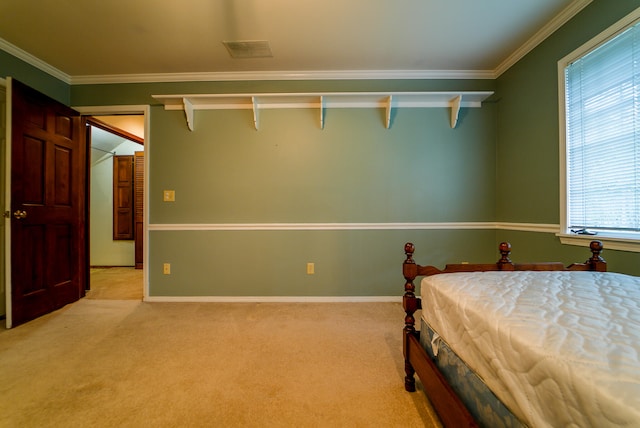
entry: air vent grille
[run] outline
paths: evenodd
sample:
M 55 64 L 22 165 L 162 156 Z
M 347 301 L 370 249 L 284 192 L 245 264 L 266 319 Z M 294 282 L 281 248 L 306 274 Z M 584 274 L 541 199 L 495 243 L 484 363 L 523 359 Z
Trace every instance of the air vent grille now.
M 229 52 L 232 58 L 244 59 L 245 58 L 268 58 L 273 57 L 270 46 L 268 41 L 223 41 L 223 43 Z

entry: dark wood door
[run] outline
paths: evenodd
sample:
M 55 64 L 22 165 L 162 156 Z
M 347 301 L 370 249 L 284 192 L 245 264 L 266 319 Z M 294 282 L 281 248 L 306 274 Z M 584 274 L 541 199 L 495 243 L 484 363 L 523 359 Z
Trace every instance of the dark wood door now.
M 134 240 L 134 155 L 113 155 L 113 240 Z
M 84 295 L 87 265 L 86 252 L 86 150 L 84 130 L 81 116 L 71 109 L 12 79 L 11 206 L 11 325 L 15 326 L 45 314 L 77 300 Z

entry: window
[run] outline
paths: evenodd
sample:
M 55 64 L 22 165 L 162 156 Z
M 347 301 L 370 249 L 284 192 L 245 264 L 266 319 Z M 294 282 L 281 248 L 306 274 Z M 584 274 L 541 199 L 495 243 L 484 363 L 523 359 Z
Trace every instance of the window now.
M 640 9 L 619 23 L 559 62 L 561 109 L 561 170 L 563 170 L 561 235 L 571 235 L 601 239 L 606 238 L 640 244 L 640 20 Z

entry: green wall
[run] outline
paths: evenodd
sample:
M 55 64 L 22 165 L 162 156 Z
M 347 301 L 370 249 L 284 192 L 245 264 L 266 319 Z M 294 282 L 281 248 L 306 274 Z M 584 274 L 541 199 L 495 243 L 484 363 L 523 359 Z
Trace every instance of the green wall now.
M 495 136 L 492 124 L 493 108 L 489 106 L 468 112 L 457 129 L 450 129 L 448 121 L 448 109 L 400 109 L 390 130 L 384 127 L 383 109 L 337 109 L 326 112 L 324 130 L 319 127 L 317 109 L 263 110 L 260 116 L 260 130 L 254 130 L 251 110 L 196 111 L 196 128 L 193 133 L 187 129 L 183 112 L 152 108 L 151 184 L 150 223 L 198 223 L 433 222 L 490 221 L 494 218 Z M 163 203 L 160 197 L 164 189 L 176 190 L 176 203 Z
M 558 78 L 557 64 L 559 60 L 632 11 L 640 5 L 640 0 L 594 0 L 590 5 L 497 79 L 495 96 L 498 100 L 498 113 L 497 178 L 499 191 L 497 195 L 497 215 L 499 221 L 559 224 L 559 133 Z
M 324 129 L 320 129 L 317 109 L 261 110 L 259 131 L 255 130 L 251 110 L 195 111 L 195 131 L 188 131 L 183 111 L 167 111 L 152 98 L 152 94 L 195 93 L 480 90 L 494 90 L 494 80 L 431 80 L 427 81 L 330 81 L 182 83 L 72 86 L 72 105 L 152 104 L 148 150 L 150 203 L 149 271 L 150 296 L 397 296 L 402 290 L 401 265 L 405 241 L 415 241 L 423 260 L 438 264 L 453 260 L 495 260 L 495 230 L 383 230 L 349 230 L 158 230 L 158 226 L 181 229 L 185 225 L 292 223 L 377 223 L 490 222 L 495 218 L 495 182 L 496 104 L 490 101 L 481 108 L 463 109 L 456 129 L 450 129 L 448 108 L 395 109 L 390 130 L 384 127 L 384 109 L 326 109 Z M 176 190 L 176 202 L 162 202 L 162 190 Z M 315 262 L 316 274 L 306 275 L 306 263 Z M 162 263 L 171 263 L 171 275 L 162 275 Z
M 269 110 L 261 112 L 260 131 L 254 130 L 251 111 L 197 111 L 195 132 L 187 131 L 183 112 L 151 109 L 152 144 L 150 149 L 150 224 L 291 223 L 397 223 L 490 221 L 494 218 L 495 140 L 493 105 L 466 111 L 456 130 L 449 127 L 448 109 L 399 109 L 390 130 L 385 128 L 382 109 L 337 109 L 326 112 L 325 128 L 320 130 L 316 110 Z M 468 253 L 469 249 L 489 248 L 495 232 L 440 232 L 348 230 L 334 231 L 151 231 L 150 243 L 153 253 L 149 264 L 152 295 L 397 295 L 402 281 L 399 266 L 405 241 L 422 238 L 421 254 L 425 259 L 437 257 L 427 242 L 449 235 L 458 242 L 457 256 L 477 257 L 484 252 Z M 176 190 L 176 202 L 162 202 L 161 196 L 164 189 Z M 172 264 L 172 276 L 161 275 L 161 263 Z M 316 275 L 305 274 L 306 262 L 316 263 Z
M 506 241 L 512 244 L 511 260 L 518 262 L 525 262 L 547 260 L 562 261 L 566 264 L 585 261 L 592 255 L 588 247 L 569 245 L 561 245 L 558 239 L 554 234 L 513 231 L 497 231 L 496 249 L 498 242 Z M 620 251 L 609 249 L 605 246 L 602 256 L 607 262 L 607 270 L 613 272 L 620 272 L 633 275 L 640 276 L 640 253 L 634 252 Z
M 495 87 L 495 80 L 483 80 L 435 79 L 433 80 L 350 80 L 346 81 L 338 80 L 325 81 L 319 80 L 309 81 L 305 80 L 295 81 L 242 81 L 196 82 L 149 83 L 74 85 L 70 88 L 72 106 L 98 105 L 146 104 L 155 105 L 160 105 L 151 95 L 178 94 L 272 93 L 317 92 L 392 92 L 415 91 L 493 91 Z
M 597 0 L 496 80 L 422 80 L 197 82 L 89 85 L 68 86 L 1 52 L 0 75 L 12 75 L 55 98 L 74 106 L 151 104 L 150 133 L 148 140 L 150 203 L 149 272 L 151 296 L 397 296 L 403 283 L 400 273 L 403 243 L 414 240 L 418 262 L 440 265 L 451 261 L 495 261 L 498 241 L 512 241 L 514 261 L 559 260 L 568 263 L 588 257 L 586 248 L 561 245 L 553 234 L 499 230 L 317 230 L 183 230 L 185 225 L 253 224 L 270 223 L 379 223 L 492 222 L 559 224 L 558 108 L 557 61 L 586 41 L 640 5 L 640 0 Z M 259 131 L 254 129 L 250 110 L 196 111 L 194 132 L 189 131 L 182 111 L 165 111 L 152 94 L 377 91 L 447 91 L 452 90 L 496 90 L 496 94 L 479 109 L 462 109 L 457 128 L 450 129 L 448 108 L 394 110 L 391 129 L 385 129 L 383 109 L 327 109 L 324 129 L 320 129 L 317 110 L 262 110 Z M 639 254 L 605 250 L 611 270 L 639 274 Z M 162 190 L 176 190 L 176 202 L 161 202 Z M 316 275 L 305 275 L 307 262 L 316 263 Z M 171 263 L 172 275 L 162 275 L 162 263 Z
M 407 241 L 414 242 L 421 259 L 439 265 L 452 261 L 478 260 L 479 256 L 486 262 L 495 261 L 498 256 L 490 251 L 495 235 L 495 231 L 385 230 L 297 231 L 178 231 L 152 232 L 150 242 L 154 255 L 150 264 L 150 281 L 152 285 L 152 295 L 173 296 L 401 296 L 404 284 L 400 266 L 404 258 L 403 246 Z M 171 276 L 162 275 L 162 262 L 171 262 Z M 306 275 L 306 262 L 315 262 L 315 275 Z
M 594 0 L 590 5 L 497 79 L 495 97 L 499 100 L 497 112 L 497 177 L 496 208 L 497 220 L 502 222 L 556 224 L 560 223 L 559 168 L 559 127 L 557 62 L 565 56 L 640 6 L 640 0 Z M 576 254 L 581 257 L 589 251 L 585 248 L 561 245 L 558 238 L 550 234 L 523 233 L 498 231 L 496 243 L 505 240 L 517 240 L 513 248 L 528 248 L 527 260 L 558 259 L 570 262 Z M 604 257 L 610 264 L 610 270 L 640 275 L 640 254 L 605 249 Z
M 68 84 L 15 57 L 0 49 L 0 77 L 11 77 L 16 79 L 60 102 L 67 105 L 70 105 L 70 88 Z

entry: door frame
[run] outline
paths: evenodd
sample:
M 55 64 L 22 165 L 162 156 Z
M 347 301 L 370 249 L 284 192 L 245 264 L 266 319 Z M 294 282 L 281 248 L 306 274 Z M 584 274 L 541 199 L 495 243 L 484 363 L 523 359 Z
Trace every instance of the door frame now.
M 142 114 L 144 117 L 144 142 L 143 146 L 144 156 L 144 170 L 143 174 L 144 186 L 144 193 L 143 234 L 143 301 L 148 300 L 149 294 L 149 272 L 148 268 L 149 264 L 148 251 L 149 233 L 148 229 L 149 221 L 149 170 L 150 132 L 150 105 L 113 105 L 109 106 L 72 106 L 73 109 L 77 111 L 83 116 L 119 115 L 138 115 Z M 90 264 L 89 257 L 86 265 Z M 90 192 L 90 185 L 88 187 Z
M 118 137 L 139 145 L 142 146 L 142 150 L 136 150 L 135 152 L 142 152 L 144 155 L 144 138 L 140 137 L 109 123 L 103 121 L 96 116 L 86 116 L 87 132 L 87 137 L 88 145 L 92 148 L 93 128 L 98 129 L 108 133 L 114 137 Z M 138 261 L 138 252 L 137 252 L 140 245 L 144 246 L 143 233 L 136 233 L 132 231 L 134 236 L 132 239 L 134 242 L 134 260 L 136 269 L 142 269 L 143 264 L 143 260 Z M 132 206 L 131 226 L 135 231 L 135 215 L 136 209 Z M 89 211 L 92 211 L 90 194 L 94 184 L 90 183 L 89 186 L 89 193 L 86 197 L 90 199 L 89 207 L 90 207 Z M 134 184 L 135 167 L 131 179 L 131 189 L 133 194 Z M 89 177 L 93 177 L 93 165 L 88 165 Z M 91 242 L 93 238 L 90 236 L 88 240 L 88 253 L 90 253 Z M 93 155 L 93 151 L 89 158 L 89 163 L 92 164 Z M 116 157 L 115 152 L 111 152 L 112 158 L 115 162 Z M 111 207 L 115 219 L 115 205 Z M 131 200 L 132 204 L 136 195 L 133 195 Z M 133 163 L 134 154 L 132 151 L 131 157 Z M 89 229 L 92 228 L 90 220 L 89 222 Z M 143 117 L 143 133 L 144 131 L 144 115 Z M 115 230 L 115 220 L 112 222 Z M 144 187 L 143 190 L 143 202 L 144 204 Z M 144 180 L 144 170 L 143 172 L 143 182 Z M 89 279 L 87 285 L 89 288 Z M 129 115 L 125 115 L 125 117 L 129 117 Z M 90 231 L 86 233 L 90 235 Z
M 12 150 L 11 146 L 12 124 L 12 86 L 9 79 L 2 79 L 0 83 L 5 89 L 5 109 L 6 113 L 5 118 L 5 144 L 4 148 L 5 160 L 4 171 L 5 175 L 4 180 L 4 189 L 1 190 L 5 193 L 3 212 L 4 230 L 4 278 L 5 310 L 6 328 L 11 328 L 12 324 L 12 308 L 11 255 L 11 218 L 4 216 L 4 212 L 10 212 L 11 202 L 11 162 Z
M 4 267 L 0 280 L 0 291 L 4 297 L 4 314 L 8 324 L 11 317 L 10 309 L 11 303 L 10 276 L 11 272 L 10 259 L 10 220 L 4 216 L 4 213 L 10 211 L 10 178 L 11 146 L 9 143 L 11 140 L 11 96 L 9 86 L 6 79 L 0 77 L 0 86 L 3 90 L 4 94 L 4 98 L 5 117 L 0 120 L 4 120 L 5 132 L 3 144 L 0 144 L 0 150 L 5 156 L 5 160 L 4 165 L 0 166 L 0 169 L 4 174 L 0 181 L 5 187 L 0 189 L 3 194 L 1 210 L 2 209 L 3 232 L 0 236 L 0 243 L 3 247 L 4 258 L 0 262 L 0 267 Z

